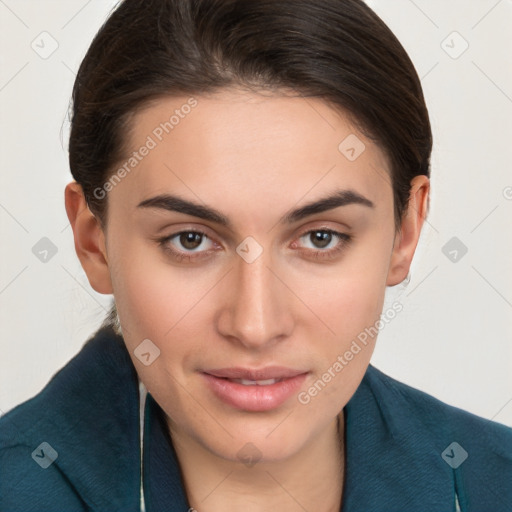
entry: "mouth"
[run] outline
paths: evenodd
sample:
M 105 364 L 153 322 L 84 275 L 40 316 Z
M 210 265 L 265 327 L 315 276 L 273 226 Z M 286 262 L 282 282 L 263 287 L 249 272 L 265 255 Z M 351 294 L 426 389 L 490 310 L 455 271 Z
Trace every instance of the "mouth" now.
M 225 379 L 227 380 L 247 386 L 257 385 L 260 386 L 266 386 L 274 384 L 278 382 L 280 382 L 284 379 L 272 379 L 260 380 L 238 379 Z
M 202 373 L 208 387 L 213 394 L 225 404 L 237 409 L 254 412 L 261 412 L 276 409 L 289 400 L 299 389 L 309 372 L 282 367 L 269 367 L 257 370 L 252 370 L 241 368 L 226 368 L 215 370 L 209 370 Z

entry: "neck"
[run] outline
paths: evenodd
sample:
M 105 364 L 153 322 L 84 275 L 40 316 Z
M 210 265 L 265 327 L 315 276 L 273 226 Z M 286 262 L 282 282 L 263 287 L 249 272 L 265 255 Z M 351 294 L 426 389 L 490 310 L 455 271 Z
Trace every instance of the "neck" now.
M 174 429 L 168 421 L 173 443 L 180 465 L 190 506 L 198 512 L 227 512 L 243 510 L 247 512 L 261 512 L 271 510 L 280 510 L 280 512 L 302 512 L 306 510 L 314 510 L 318 512 L 339 512 L 341 507 L 345 464 L 344 427 L 343 411 L 332 421 L 325 430 L 310 443 L 285 460 L 273 461 L 262 460 L 253 465 L 247 466 L 238 461 L 224 459 L 207 450 L 193 439 Z

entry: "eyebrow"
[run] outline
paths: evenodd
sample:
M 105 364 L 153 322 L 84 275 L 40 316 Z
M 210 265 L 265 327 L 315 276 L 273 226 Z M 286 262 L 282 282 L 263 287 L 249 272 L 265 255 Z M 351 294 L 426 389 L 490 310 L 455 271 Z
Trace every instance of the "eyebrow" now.
M 182 198 L 175 195 L 161 194 L 154 197 L 144 200 L 138 204 L 137 208 L 153 208 L 185 214 L 200 218 L 223 226 L 232 230 L 232 225 L 229 219 L 217 210 Z M 280 219 L 280 222 L 290 224 L 297 222 L 307 217 L 343 206 L 356 204 L 371 208 L 374 208 L 374 203 L 360 194 L 352 190 L 338 190 L 325 197 L 288 212 Z

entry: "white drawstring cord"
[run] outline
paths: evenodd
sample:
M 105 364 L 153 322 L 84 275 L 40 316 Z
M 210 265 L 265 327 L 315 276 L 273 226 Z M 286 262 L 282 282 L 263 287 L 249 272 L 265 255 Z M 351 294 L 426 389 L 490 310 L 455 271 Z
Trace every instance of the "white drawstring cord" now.
M 455 502 L 456 512 L 461 512 L 460 504 L 459 501 L 457 491 L 455 494 Z
M 138 377 L 139 389 L 139 421 L 140 443 L 140 512 L 145 512 L 145 504 L 143 478 L 143 455 L 144 433 L 145 413 L 145 409 L 147 390 L 145 386 Z M 114 302 L 112 311 L 114 315 L 114 321 L 112 325 L 114 330 L 119 336 L 123 336 L 120 320 Z
M 145 500 L 144 496 L 143 475 L 143 452 L 144 434 L 145 406 L 147 394 L 147 390 L 145 386 L 139 378 L 139 401 L 140 439 L 140 512 L 145 512 Z

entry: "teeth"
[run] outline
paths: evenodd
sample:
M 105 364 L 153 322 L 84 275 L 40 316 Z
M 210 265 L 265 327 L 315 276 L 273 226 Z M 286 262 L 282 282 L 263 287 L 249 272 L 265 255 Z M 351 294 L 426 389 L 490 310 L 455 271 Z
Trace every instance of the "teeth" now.
M 264 386 L 271 385 L 275 383 L 280 381 L 280 379 L 272 379 L 253 381 L 255 380 L 241 379 L 228 379 L 230 380 L 237 383 L 248 386 L 255 385 Z

